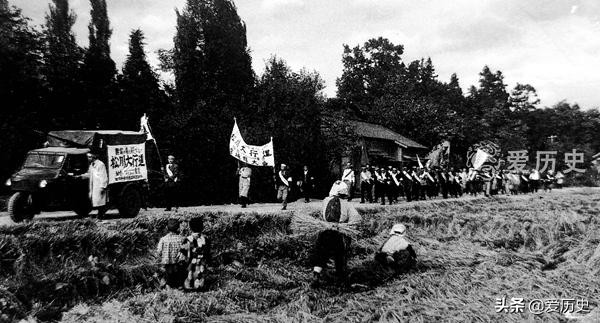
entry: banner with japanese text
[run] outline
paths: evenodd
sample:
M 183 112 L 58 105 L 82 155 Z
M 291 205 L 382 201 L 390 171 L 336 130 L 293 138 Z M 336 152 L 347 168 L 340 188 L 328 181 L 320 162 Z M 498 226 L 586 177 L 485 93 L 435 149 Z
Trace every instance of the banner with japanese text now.
M 237 122 L 235 122 L 230 141 L 230 154 L 237 159 L 250 165 L 257 166 L 269 166 L 274 167 L 275 165 L 274 159 L 273 142 L 272 140 L 266 144 L 261 146 L 247 145 L 243 139 L 238 127 Z
M 140 144 L 122 145 L 107 145 L 108 153 L 108 170 L 109 184 L 132 181 L 139 180 L 147 180 L 148 175 L 145 152 L 145 143 Z

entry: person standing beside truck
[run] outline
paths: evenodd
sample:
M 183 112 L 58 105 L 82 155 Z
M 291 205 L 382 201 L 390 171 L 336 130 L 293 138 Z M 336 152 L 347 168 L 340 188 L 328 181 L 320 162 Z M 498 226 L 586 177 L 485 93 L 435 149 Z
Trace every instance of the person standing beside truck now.
M 106 166 L 98 157 L 97 153 L 93 152 L 89 152 L 87 156 L 89 164 L 88 173 L 81 176 L 89 180 L 89 192 L 88 192 L 92 207 L 97 209 L 98 213 L 97 217 L 100 219 L 104 216 L 107 210 L 107 196 L 108 176 Z

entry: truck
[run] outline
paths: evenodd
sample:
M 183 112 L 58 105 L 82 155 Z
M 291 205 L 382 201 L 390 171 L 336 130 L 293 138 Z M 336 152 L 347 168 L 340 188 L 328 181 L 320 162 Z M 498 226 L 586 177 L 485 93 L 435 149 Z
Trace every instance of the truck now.
M 80 217 L 88 216 L 92 210 L 91 202 L 89 198 L 89 181 L 84 176 L 88 171 L 89 165 L 87 154 L 93 150 L 106 166 L 109 179 L 107 188 L 108 208 L 117 208 L 121 217 L 136 217 L 141 208 L 146 206 L 151 186 L 156 186 L 163 181 L 162 163 L 154 141 L 147 141 L 147 135 L 141 132 L 113 130 L 63 130 L 49 132 L 43 148 L 35 149 L 28 152 L 20 169 L 5 182 L 12 192 L 7 204 L 9 217 L 15 222 L 33 219 L 35 215 L 45 211 L 72 210 Z

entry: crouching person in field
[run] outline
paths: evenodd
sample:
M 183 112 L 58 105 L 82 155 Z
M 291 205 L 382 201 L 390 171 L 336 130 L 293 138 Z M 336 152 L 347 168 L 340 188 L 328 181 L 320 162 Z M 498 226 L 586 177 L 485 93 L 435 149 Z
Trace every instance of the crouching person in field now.
M 183 238 L 179 233 L 180 222 L 176 219 L 169 219 L 167 225 L 168 233 L 160 239 L 157 247 L 157 251 L 163 271 L 163 276 L 161 279 L 161 286 L 167 286 L 173 288 L 177 288 L 181 286 L 182 282 L 182 267 L 180 255 L 180 250 L 182 246 Z
M 205 275 L 206 267 L 210 260 L 210 245 L 208 239 L 203 233 L 203 219 L 198 217 L 199 218 L 192 218 L 189 222 L 189 226 L 192 233 L 184 239 L 181 248 L 181 252 L 186 263 L 185 274 L 184 289 L 188 291 L 197 291 L 202 290 L 205 284 Z
M 317 288 L 322 278 L 322 272 L 330 259 L 334 259 L 336 270 L 336 276 L 340 282 L 345 282 L 346 278 L 347 252 L 352 238 L 334 229 L 327 229 L 319 233 L 313 252 L 311 261 L 314 267 L 313 272 L 315 279 L 312 286 Z M 354 207 L 346 200 L 348 195 L 348 186 L 344 183 L 340 181 L 336 181 L 330 191 L 329 196 L 324 201 L 322 216 L 324 221 L 338 223 L 347 223 L 351 225 L 358 224 L 361 220 L 360 216 Z
M 383 265 L 392 269 L 397 273 L 406 271 L 411 268 L 416 264 L 416 253 L 410 243 L 406 238 L 406 227 L 402 224 L 395 224 L 390 231 L 390 236 L 386 242 L 382 246 L 375 256 L 375 260 Z

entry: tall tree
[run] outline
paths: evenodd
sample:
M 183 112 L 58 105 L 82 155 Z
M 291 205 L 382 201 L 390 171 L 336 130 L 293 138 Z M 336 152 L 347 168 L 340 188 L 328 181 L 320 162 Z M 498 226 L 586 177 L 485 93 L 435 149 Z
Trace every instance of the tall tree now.
M 404 73 L 405 66 L 402 62 L 403 46 L 394 44 L 384 37 L 369 39 L 363 46 L 356 46 L 352 48 L 345 44 L 342 57 L 343 69 L 342 76 L 337 80 L 338 96 L 361 115 L 367 114 L 372 112 L 372 102 L 376 99 L 384 94 L 385 85 Z
M 0 111 L 0 128 L 2 132 L 0 139 L 0 148 L 2 152 L 0 156 L 0 176 L 5 179 L 17 166 L 22 160 L 24 153 L 29 149 L 36 146 L 39 138 L 32 130 L 38 128 L 42 125 L 44 109 L 43 99 L 45 95 L 42 82 L 42 46 L 41 35 L 29 25 L 28 19 L 22 15 L 19 9 L 9 7 L 6 1 L 0 0 L 0 96 L 2 100 L 2 107 Z
M 504 78 L 501 71 L 492 72 L 488 66 L 485 66 L 480 74 L 479 87 L 469 95 L 469 102 L 474 107 L 468 123 L 473 126 L 468 137 L 474 142 L 481 140 L 491 140 L 497 143 L 505 150 L 516 148 L 522 148 L 527 142 L 525 134 L 526 128 L 523 122 L 511 113 L 509 97 L 504 80 Z
M 227 144 L 234 116 L 240 118 L 249 113 L 246 108 L 249 102 L 248 94 L 254 83 L 254 74 L 251 68 L 251 62 L 246 40 L 246 28 L 237 13 L 236 7 L 231 0 L 188 0 L 184 9 L 177 13 L 177 32 L 174 39 L 174 46 L 171 64 L 175 77 L 177 105 L 169 121 L 175 127 L 188 129 L 187 133 L 170 137 L 170 143 L 177 143 L 183 157 L 182 166 L 189 169 L 212 169 L 212 172 L 194 173 L 188 177 L 188 185 L 195 185 L 200 182 L 207 183 L 204 196 L 207 200 L 211 197 L 224 201 L 229 201 L 235 197 L 234 191 L 228 188 L 235 187 L 235 178 L 231 176 L 231 172 L 236 166 L 236 162 L 230 157 Z M 211 156 L 203 160 L 197 159 L 194 155 Z
M 0 0 L 0 11 L 3 12 L 7 12 L 9 11 L 9 7 L 8 0 Z
M 443 138 L 451 137 L 457 134 L 459 126 L 457 111 L 462 103 L 462 93 L 451 90 L 448 85 L 439 81 L 431 58 L 412 61 L 406 67 L 402 61 L 403 46 L 394 44 L 385 38 L 369 39 L 364 45 L 352 48 L 345 46 L 342 59 L 344 66 L 343 74 L 338 81 L 338 95 L 347 107 L 356 111 L 355 117 L 383 125 L 428 145 L 436 144 Z
M 213 0 L 211 10 L 206 11 L 206 23 L 204 29 L 205 38 L 206 68 L 209 77 L 214 83 L 210 88 L 219 102 L 233 107 L 242 104 L 244 97 L 252 86 L 254 81 L 254 73 L 251 66 L 251 58 L 247 47 L 246 26 L 237 13 L 236 5 L 230 0 Z
M 540 102 L 535 88 L 529 84 L 525 84 L 517 83 L 516 87 L 511 91 L 510 100 L 510 105 L 512 110 L 518 113 L 528 112 L 534 110 L 536 106 Z
M 121 109 L 119 129 L 137 129 L 140 116 L 146 113 L 154 120 L 161 120 L 169 105 L 165 94 L 160 87 L 157 76 L 148 62 L 144 48 L 144 34 L 139 28 L 130 32 L 129 47 L 129 53 L 123 66 L 122 73 L 119 79 L 119 83 L 121 91 L 121 98 L 120 103 Z
M 44 62 L 44 71 L 49 86 L 48 109 L 51 126 L 57 128 L 73 126 L 73 116 L 82 109 L 81 86 L 79 70 L 81 66 L 83 55 L 82 49 L 77 44 L 72 28 L 76 20 L 76 15 L 69 8 L 69 0 L 53 0 L 53 5 L 49 5 L 49 12 L 46 16 L 46 20 L 44 32 L 45 39 Z
M 459 81 L 458 77 L 456 73 L 452 73 L 448 86 L 449 90 L 453 92 L 462 96 L 463 93 L 459 83 Z
M 318 74 L 305 71 L 295 72 L 281 59 L 273 56 L 267 61 L 264 73 L 259 78 L 256 90 L 258 97 L 258 111 L 253 115 L 256 128 L 262 129 L 268 134 L 272 134 L 278 143 L 278 160 L 297 167 L 303 167 L 299 164 L 318 160 L 321 154 L 320 143 L 320 114 L 324 101 L 321 93 L 324 87 L 323 81 Z
M 111 127 L 114 120 L 113 112 L 117 111 L 116 103 L 114 99 L 115 95 L 115 85 L 116 67 L 114 62 L 110 56 L 110 45 L 109 41 L 112 33 L 107 12 L 106 0 L 90 0 L 91 6 L 91 20 L 88 27 L 89 33 L 89 46 L 86 51 L 84 60 L 83 71 L 83 77 L 86 89 L 87 105 L 87 112 L 83 119 L 85 127 Z

